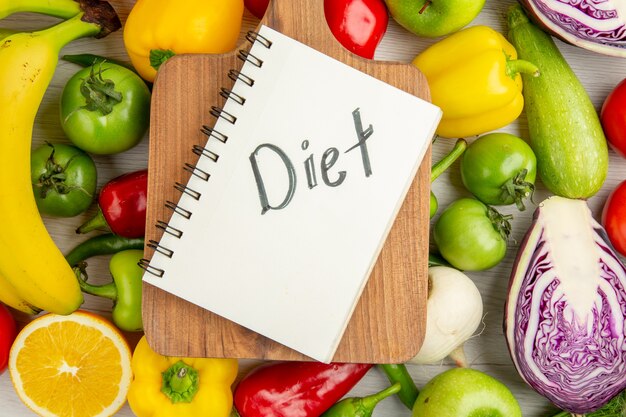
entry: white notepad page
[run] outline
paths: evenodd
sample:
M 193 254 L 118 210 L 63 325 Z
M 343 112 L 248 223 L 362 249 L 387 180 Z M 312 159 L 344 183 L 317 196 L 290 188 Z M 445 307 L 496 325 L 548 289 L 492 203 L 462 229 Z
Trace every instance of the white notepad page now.
M 191 218 L 173 214 L 169 225 L 184 232 L 181 239 L 165 234 L 159 244 L 174 251 L 171 258 L 156 251 L 149 266 L 165 271 L 161 278 L 145 273 L 145 281 L 322 362 L 331 360 L 380 250 L 432 138 L 441 116 L 440 108 L 350 67 L 263 25 L 258 33 L 273 43 L 269 49 L 257 40 L 249 52 L 263 62 L 260 68 L 247 61 L 240 72 L 254 80 L 253 86 L 238 80 L 232 91 L 245 99 L 243 106 L 234 100 L 227 100 L 224 111 L 238 118 L 234 124 L 219 117 L 214 129 L 228 136 L 226 143 L 210 137 L 205 147 L 220 156 L 216 162 L 206 157 L 201 157 L 197 167 L 211 174 L 207 182 L 192 175 L 188 187 L 201 193 L 199 201 L 183 193 L 178 205 L 192 213 Z

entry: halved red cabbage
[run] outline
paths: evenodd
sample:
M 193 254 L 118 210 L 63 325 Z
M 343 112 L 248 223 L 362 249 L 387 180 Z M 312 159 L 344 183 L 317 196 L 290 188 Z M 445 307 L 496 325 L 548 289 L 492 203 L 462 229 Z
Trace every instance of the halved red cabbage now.
M 531 17 L 546 31 L 566 42 L 600 53 L 616 56 L 626 56 L 626 1 L 622 0 L 520 0 Z
M 577 414 L 589 413 L 601 407 L 626 388 L 626 269 L 612 248 L 603 228 L 593 217 L 585 201 L 553 196 L 541 203 L 534 213 L 534 219 L 519 250 L 509 283 L 509 292 L 506 304 L 504 326 L 507 343 L 514 363 L 521 377 L 539 393 L 564 410 Z

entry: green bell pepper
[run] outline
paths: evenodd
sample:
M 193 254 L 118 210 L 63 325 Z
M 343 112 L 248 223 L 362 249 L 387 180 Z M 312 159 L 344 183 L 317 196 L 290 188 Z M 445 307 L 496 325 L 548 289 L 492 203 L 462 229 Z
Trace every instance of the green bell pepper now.
M 143 329 L 141 309 L 142 285 L 143 270 L 139 267 L 138 263 L 143 256 L 143 250 L 131 249 L 115 253 L 110 259 L 109 268 L 113 280 L 107 284 L 99 285 L 92 285 L 80 276 L 78 281 L 82 291 L 92 295 L 107 298 L 113 301 L 112 318 L 115 325 L 122 330 L 129 331 L 139 331 Z

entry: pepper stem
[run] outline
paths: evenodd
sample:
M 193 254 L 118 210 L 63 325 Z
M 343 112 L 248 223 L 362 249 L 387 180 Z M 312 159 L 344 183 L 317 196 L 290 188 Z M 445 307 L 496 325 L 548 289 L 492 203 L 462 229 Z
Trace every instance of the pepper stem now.
M 116 303 L 118 295 L 117 287 L 113 281 L 102 285 L 93 285 L 88 283 L 86 279 L 87 275 L 85 271 L 86 263 L 81 261 L 78 265 L 73 268 L 77 278 L 77 280 L 82 292 L 92 295 L 109 299 Z
M 197 392 L 199 388 L 199 378 L 198 371 L 181 360 L 169 367 L 166 371 L 162 373 L 162 383 L 161 392 L 168 397 L 173 404 L 180 402 L 190 403 Z
M 97 213 L 91 218 L 77 228 L 76 231 L 77 234 L 84 234 L 97 229 L 102 229 L 110 232 L 110 228 L 104 216 L 100 207 L 98 207 Z
M 431 183 L 436 179 L 447 169 L 463 154 L 467 147 L 467 143 L 464 139 L 460 138 L 456 142 L 452 150 L 432 167 L 431 172 Z
M 360 399 L 361 405 L 367 410 L 373 410 L 378 403 L 382 400 L 386 398 L 399 392 L 402 387 L 400 382 L 397 382 L 389 387 L 377 393 L 364 397 Z
M 507 58 L 506 65 L 506 72 L 509 77 L 514 78 L 518 73 L 525 74 L 529 75 L 533 77 L 537 77 L 540 75 L 540 71 L 538 67 L 532 63 L 526 60 L 518 59 L 512 60 Z
M 150 51 L 149 57 L 150 65 L 157 71 L 163 63 L 168 59 L 175 55 L 175 52 L 171 50 L 159 50 L 155 49 Z

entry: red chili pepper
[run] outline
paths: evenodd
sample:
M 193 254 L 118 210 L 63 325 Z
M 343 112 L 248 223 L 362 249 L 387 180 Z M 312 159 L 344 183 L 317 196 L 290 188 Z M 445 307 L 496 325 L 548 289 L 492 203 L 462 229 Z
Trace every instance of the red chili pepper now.
M 17 334 L 16 323 L 10 311 L 5 305 L 0 303 L 0 374 L 2 374 L 7 367 L 10 349 Z
M 373 366 L 369 364 L 359 364 L 337 363 L 326 364 L 318 362 L 269 362 L 254 369 L 241 380 L 237 385 L 234 392 L 234 406 L 241 417 L 318 417 L 344 396 L 367 372 Z
M 100 192 L 98 200 L 98 211 L 96 215 L 78 228 L 76 233 L 85 233 L 100 228 L 108 229 L 113 233 L 128 238 L 144 237 L 145 233 L 147 194 L 147 184 L 148 174 L 146 169 L 122 175 L 109 181 Z
M 324 0 L 324 9 L 327 22 L 335 38 L 348 50 L 364 58 L 372 59 L 378 45 L 386 32 L 389 17 L 387 8 L 383 0 Z M 262 19 L 270 0 L 244 0 L 245 7 L 257 18 Z

